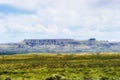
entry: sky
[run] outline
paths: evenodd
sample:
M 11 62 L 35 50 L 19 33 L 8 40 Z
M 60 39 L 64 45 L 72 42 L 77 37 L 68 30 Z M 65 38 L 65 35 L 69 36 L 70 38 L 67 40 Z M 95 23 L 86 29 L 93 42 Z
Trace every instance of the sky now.
M 50 39 L 67 38 L 79 40 L 85 40 L 91 38 L 95 38 L 98 40 L 118 41 L 120 41 L 120 36 L 119 38 L 120 32 L 120 0 L 0 0 L 0 43 L 17 42 L 19 42 L 25 39 Z

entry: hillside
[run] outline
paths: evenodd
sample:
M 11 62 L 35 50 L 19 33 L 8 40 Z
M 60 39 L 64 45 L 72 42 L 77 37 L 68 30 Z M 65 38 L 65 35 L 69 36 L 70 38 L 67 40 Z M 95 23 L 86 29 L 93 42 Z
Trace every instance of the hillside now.
M 48 53 L 44 54 L 45 53 L 41 53 L 37 54 L 25 54 L 7 55 L 1 55 L 0 58 L 0 80 L 5 80 L 5 79 L 8 75 L 11 79 L 12 80 L 120 80 L 120 54 L 118 53 L 107 53 L 93 54 L 86 53 L 76 54 L 52 54 Z M 58 79 L 54 78 L 55 76 L 56 75 L 61 76 L 57 78 L 65 78 L 63 79 Z

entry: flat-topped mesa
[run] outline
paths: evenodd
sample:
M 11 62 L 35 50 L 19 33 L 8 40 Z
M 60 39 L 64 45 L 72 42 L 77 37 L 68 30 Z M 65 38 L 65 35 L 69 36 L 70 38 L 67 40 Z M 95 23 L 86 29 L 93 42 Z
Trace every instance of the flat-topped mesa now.
M 68 52 L 73 53 L 71 52 L 75 53 L 78 52 L 76 53 L 81 52 L 120 52 L 120 42 L 111 42 L 103 40 L 96 40 L 95 38 L 91 38 L 86 40 L 82 40 L 66 39 L 25 39 L 21 42 L 17 43 L 12 43 L 0 44 L 0 54 L 6 54 L 21 53 L 41 52 L 45 52 L 60 53 L 70 53 Z
M 74 41 L 73 39 L 26 39 L 22 42 L 28 45 L 55 45 L 68 44 Z
M 96 41 L 96 39 L 94 38 L 89 38 L 89 41 Z

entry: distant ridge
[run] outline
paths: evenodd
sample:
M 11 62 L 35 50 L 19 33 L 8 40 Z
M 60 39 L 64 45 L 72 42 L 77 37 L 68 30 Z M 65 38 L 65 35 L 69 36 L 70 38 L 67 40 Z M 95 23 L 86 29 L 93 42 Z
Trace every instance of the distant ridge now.
M 25 53 L 38 52 L 59 53 L 71 53 L 86 52 L 120 52 L 120 42 L 112 42 L 101 40 L 99 40 L 99 41 L 94 38 L 91 38 L 87 40 L 82 40 L 66 39 L 25 39 L 22 41 L 18 43 L 12 43 L 0 44 L 0 54 L 10 54 Z

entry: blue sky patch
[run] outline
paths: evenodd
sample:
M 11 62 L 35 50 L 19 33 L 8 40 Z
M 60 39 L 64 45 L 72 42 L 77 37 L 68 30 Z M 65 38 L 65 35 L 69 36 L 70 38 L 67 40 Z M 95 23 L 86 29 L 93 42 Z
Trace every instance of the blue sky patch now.
M 17 8 L 13 6 L 5 4 L 0 4 L 0 13 L 7 14 L 12 14 L 10 13 L 15 14 L 33 14 L 34 12 L 35 11 L 31 11 L 23 9 Z

